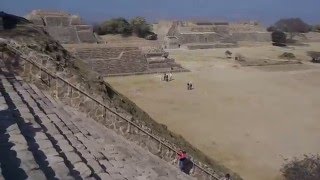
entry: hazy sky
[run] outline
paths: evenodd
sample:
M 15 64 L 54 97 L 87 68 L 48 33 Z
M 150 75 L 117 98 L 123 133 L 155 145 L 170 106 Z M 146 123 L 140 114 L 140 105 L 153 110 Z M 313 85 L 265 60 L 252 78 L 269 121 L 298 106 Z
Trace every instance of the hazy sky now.
M 246 20 L 251 19 L 258 20 L 266 24 L 270 24 L 283 17 L 300 17 L 308 23 L 316 23 L 320 24 L 320 0 L 0 0 L 0 11 L 21 15 L 25 15 L 34 9 L 61 10 L 80 15 L 88 22 L 98 22 L 111 17 L 117 17 L 121 16 L 125 17 L 144 16 L 153 21 L 160 19 L 203 19 L 207 20 L 211 19 L 218 20 Z

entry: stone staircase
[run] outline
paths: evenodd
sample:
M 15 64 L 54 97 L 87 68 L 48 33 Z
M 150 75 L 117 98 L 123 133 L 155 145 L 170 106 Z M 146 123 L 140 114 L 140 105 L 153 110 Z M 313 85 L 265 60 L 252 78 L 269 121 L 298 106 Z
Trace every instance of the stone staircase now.
M 25 82 L 19 77 L 13 75 L 1 69 L 0 74 L 0 174 L 0 180 L 5 179 L 108 179 L 106 180 L 119 179 L 135 180 L 154 179 L 193 179 L 182 173 L 175 167 L 155 156 L 138 146 L 132 143 L 79 112 L 62 104 L 34 86 Z

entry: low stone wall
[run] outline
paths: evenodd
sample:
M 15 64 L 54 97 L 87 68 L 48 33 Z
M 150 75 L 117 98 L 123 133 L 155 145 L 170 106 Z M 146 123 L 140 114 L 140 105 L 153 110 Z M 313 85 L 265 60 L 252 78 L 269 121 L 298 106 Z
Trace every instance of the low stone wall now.
M 211 43 L 220 41 L 223 38 L 218 34 L 213 32 L 211 33 L 191 33 L 179 34 L 178 36 L 179 42 L 180 44 L 195 43 Z
M 237 47 L 237 45 L 232 43 L 217 43 L 213 44 L 194 44 L 186 45 L 189 50 L 204 49 L 220 48 L 230 48 Z
M 70 18 L 68 17 L 63 17 L 59 16 L 61 17 L 57 16 L 58 17 L 52 16 L 46 16 L 48 17 L 44 17 L 45 22 L 46 26 L 70 26 Z
M 104 59 L 119 58 L 119 57 L 123 51 L 133 51 L 140 50 L 136 47 L 93 47 L 91 48 L 76 48 L 75 51 L 75 55 L 84 60 L 89 59 Z
M 230 39 L 231 39 L 235 41 L 244 41 L 261 42 L 271 42 L 271 33 L 267 32 L 242 32 L 244 33 L 239 32 L 237 33 L 232 33 Z
M 93 29 L 91 25 L 75 25 L 76 30 L 79 31 L 84 30 L 88 30 L 93 31 Z

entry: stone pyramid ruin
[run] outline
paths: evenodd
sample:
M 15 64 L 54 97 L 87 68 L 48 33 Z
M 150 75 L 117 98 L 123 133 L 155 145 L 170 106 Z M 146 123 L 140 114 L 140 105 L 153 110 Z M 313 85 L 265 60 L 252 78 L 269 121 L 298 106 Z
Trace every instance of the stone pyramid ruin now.
M 50 35 L 61 43 L 64 44 L 90 43 L 97 43 L 97 40 L 93 32 L 93 27 L 84 23 L 80 17 L 76 15 L 72 15 L 64 12 L 56 11 L 51 11 L 35 10 L 28 14 L 26 18 L 38 26 L 43 26 Z

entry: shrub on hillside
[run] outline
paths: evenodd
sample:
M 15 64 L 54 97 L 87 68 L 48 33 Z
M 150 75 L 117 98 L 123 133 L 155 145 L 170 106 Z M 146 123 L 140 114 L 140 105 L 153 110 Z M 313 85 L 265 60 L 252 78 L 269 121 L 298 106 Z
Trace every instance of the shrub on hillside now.
M 144 37 L 144 38 L 148 40 L 157 40 L 157 34 L 156 34 L 152 32 L 151 32 Z
M 285 52 L 279 56 L 279 58 L 284 59 L 288 59 L 289 60 L 297 58 L 296 57 L 293 53 Z
M 281 168 L 281 172 L 285 179 L 288 180 L 319 180 L 320 178 L 320 156 L 318 155 L 306 155 L 301 159 L 295 158 L 286 164 Z
M 150 24 L 148 24 L 144 17 L 136 17 L 131 20 L 130 23 L 124 18 L 116 18 L 106 21 L 99 25 L 94 25 L 94 32 L 95 32 L 100 35 L 113 34 L 131 35 L 133 34 L 139 37 L 144 38 L 148 40 L 156 40 L 158 35 L 154 33 Z
M 144 38 L 148 40 L 156 40 L 158 35 L 153 32 L 152 31 L 152 26 L 149 24 L 147 22 L 144 17 L 136 17 L 132 19 L 130 23 L 132 28 L 133 33 L 139 37 Z
M 226 52 L 225 50 L 225 55 L 228 59 L 232 57 L 232 52 L 228 50 Z
M 320 63 L 320 52 L 314 51 L 309 51 L 307 52 L 308 56 L 310 56 L 312 58 L 311 62 L 318 63 Z
M 285 46 L 286 42 L 286 34 L 284 32 L 280 31 L 274 31 L 274 33 L 273 31 L 271 35 L 272 39 L 273 45 L 278 46 Z

